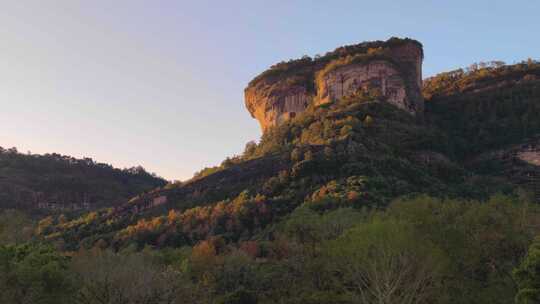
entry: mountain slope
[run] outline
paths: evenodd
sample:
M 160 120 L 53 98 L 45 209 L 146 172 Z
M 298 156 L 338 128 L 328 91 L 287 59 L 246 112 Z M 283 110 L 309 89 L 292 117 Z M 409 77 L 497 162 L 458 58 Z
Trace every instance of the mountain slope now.
M 119 249 L 133 243 L 142 246 L 149 244 L 162 247 L 188 245 L 213 236 L 221 236 L 230 241 L 246 239 L 264 232 L 267 228 L 301 204 L 320 211 L 346 207 L 362 208 L 383 207 L 394 197 L 419 193 L 446 196 L 486 197 L 487 193 L 478 192 L 468 183 L 464 169 L 442 154 L 449 149 L 444 134 L 435 129 L 425 127 L 407 113 L 369 96 L 356 96 L 325 107 L 314 107 L 290 122 L 267 132 L 255 149 L 235 160 L 225 168 L 207 176 L 179 185 L 174 185 L 138 197 L 118 208 L 105 210 L 65 222 L 53 219 L 43 222 L 40 229 L 47 238 L 61 240 L 67 250 L 76 250 L 80 243 L 89 248 L 100 240 Z M 152 202 L 165 202 L 156 205 Z
M 159 247 L 192 245 L 207 238 L 222 237 L 227 243 L 257 238 L 266 238 L 282 218 L 301 205 L 320 212 L 343 207 L 361 208 L 383 208 L 392 200 L 398 197 L 425 193 L 436 197 L 450 197 L 482 200 L 497 192 L 514 193 L 518 184 L 531 189 L 523 180 L 523 174 L 507 175 L 505 170 L 489 169 L 481 155 L 499 150 L 512 149 L 510 145 L 525 142 L 540 131 L 538 120 L 529 118 L 539 114 L 540 84 L 532 75 L 538 72 L 540 64 L 533 62 L 524 65 L 488 67 L 461 74 L 453 80 L 448 80 L 446 73 L 425 81 L 426 108 L 425 121 L 421 121 L 385 102 L 381 96 L 360 93 L 323 106 L 312 106 L 295 118 L 264 133 L 259 144 L 250 146 L 243 155 L 231 159 L 186 183 L 175 184 L 135 197 L 117 208 L 107 209 L 78 218 L 49 218 L 40 224 L 41 236 L 61 242 L 66 250 L 75 250 L 80 246 L 91 247 L 98 243 L 118 249 L 134 244 L 140 248 L 146 245 Z
M 458 70 L 440 74 L 424 81 L 424 87 L 423 92 L 426 98 L 426 117 L 429 123 L 445 132 L 456 147 L 456 156 L 462 158 L 490 149 L 496 149 L 506 145 L 518 143 L 525 138 L 536 135 L 540 129 L 540 66 L 539 62 L 530 60 L 513 65 L 489 65 L 483 68 L 479 68 L 475 66 L 467 71 Z
M 106 164 L 98 163 L 89 158 L 79 159 L 57 154 L 36 155 L 18 153 L 14 148 L 5 150 L 0 147 L 0 208 L 16 208 L 32 213 L 64 212 L 94 209 L 116 205 L 134 195 L 165 185 L 164 180 L 148 173 L 142 167 L 120 170 Z

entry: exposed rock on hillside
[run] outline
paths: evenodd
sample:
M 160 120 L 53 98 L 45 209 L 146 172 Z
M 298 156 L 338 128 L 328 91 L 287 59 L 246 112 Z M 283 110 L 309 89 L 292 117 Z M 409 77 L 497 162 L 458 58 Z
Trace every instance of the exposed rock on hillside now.
M 468 162 L 468 166 L 482 174 L 490 174 L 503 176 L 507 178 L 515 184 L 523 187 L 529 190 L 534 194 L 536 199 L 540 200 L 540 137 L 537 136 L 523 141 L 522 143 L 483 153 L 473 158 Z
M 318 91 L 317 102 L 322 104 L 330 102 L 341 97 L 354 94 L 360 88 L 364 90 L 368 90 L 374 87 L 380 88 L 382 95 L 387 97 L 389 102 L 394 104 L 400 108 L 408 111 L 414 113 L 415 110 L 412 104 L 406 102 L 407 95 L 405 84 L 399 72 L 393 65 L 386 61 L 374 61 L 366 64 L 352 64 L 341 67 L 325 74 L 318 83 Z
M 313 104 L 317 105 L 332 102 L 342 97 L 355 95 L 361 92 L 379 95 L 382 99 L 414 115 L 423 112 L 423 99 L 420 92 L 422 85 L 421 67 L 423 56 L 422 45 L 414 40 L 393 38 L 385 42 L 380 41 L 363 43 L 339 48 L 319 58 L 313 59 L 308 57 L 275 65 L 252 80 L 245 90 L 245 98 L 246 106 L 251 115 L 259 121 L 263 132 L 269 128 L 295 117 L 299 113 L 304 111 L 308 106 Z

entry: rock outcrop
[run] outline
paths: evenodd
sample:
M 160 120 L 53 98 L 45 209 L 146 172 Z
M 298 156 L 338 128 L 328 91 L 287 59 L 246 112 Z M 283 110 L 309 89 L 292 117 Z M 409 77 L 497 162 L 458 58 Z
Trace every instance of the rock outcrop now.
M 422 81 L 422 73 L 421 69 L 423 57 L 422 45 L 415 40 L 392 38 L 387 41 L 366 42 L 356 45 L 341 47 L 321 57 L 313 59 L 307 57 L 277 64 L 253 79 L 245 90 L 245 100 L 246 106 L 251 115 L 259 121 L 263 132 L 269 128 L 278 125 L 304 111 L 311 105 L 318 105 L 335 101 L 343 97 L 356 94 L 360 91 L 375 92 L 384 100 L 414 115 L 423 113 L 424 105 L 421 93 Z
M 413 105 L 405 102 L 407 96 L 405 84 L 399 72 L 393 65 L 386 61 L 374 61 L 366 64 L 352 64 L 341 67 L 325 74 L 321 80 L 317 82 L 318 88 L 317 103 L 321 104 L 330 102 L 348 95 L 352 95 L 359 90 L 368 90 L 374 88 L 380 88 L 380 94 L 387 97 L 389 102 L 394 104 L 400 108 L 414 112 Z
M 503 148 L 482 153 L 468 160 L 466 167 L 473 169 L 481 174 L 489 174 L 495 176 L 501 176 L 508 180 L 514 184 L 528 190 L 533 194 L 536 201 L 540 201 L 540 136 L 535 136 L 524 140 L 518 144 L 507 146 Z

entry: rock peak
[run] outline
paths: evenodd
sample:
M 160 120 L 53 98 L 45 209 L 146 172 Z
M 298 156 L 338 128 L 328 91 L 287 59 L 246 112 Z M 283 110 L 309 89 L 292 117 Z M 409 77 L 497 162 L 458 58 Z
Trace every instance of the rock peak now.
M 412 39 L 391 38 L 386 41 L 363 42 L 359 44 L 341 47 L 320 57 L 312 58 L 305 56 L 299 59 L 278 63 L 252 80 L 245 90 L 245 104 L 251 115 L 258 120 L 264 133 L 269 128 L 280 124 L 294 117 L 305 110 L 311 104 L 322 104 L 332 102 L 340 98 L 358 93 L 360 91 L 369 91 L 376 90 L 379 95 L 388 102 L 414 115 L 423 113 L 424 105 L 421 93 L 422 81 L 422 69 L 423 51 L 421 43 Z

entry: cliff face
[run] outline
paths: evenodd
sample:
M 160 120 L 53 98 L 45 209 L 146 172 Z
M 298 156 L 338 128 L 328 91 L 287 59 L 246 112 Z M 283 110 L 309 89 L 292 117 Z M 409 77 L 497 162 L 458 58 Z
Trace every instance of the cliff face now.
M 290 85 L 285 81 L 274 84 L 269 88 L 250 88 L 245 90 L 245 101 L 248 109 L 252 116 L 258 120 L 263 131 L 272 126 L 276 125 L 293 117 L 298 113 L 304 111 L 308 105 L 312 102 L 313 96 L 307 91 L 305 87 L 297 85 Z
M 352 64 L 343 66 L 324 75 L 320 81 L 317 81 L 318 93 L 316 102 L 320 104 L 324 104 L 348 95 L 352 95 L 359 90 L 367 90 L 379 87 L 381 95 L 387 97 L 387 101 L 401 108 L 414 113 L 414 109 L 411 104 L 406 102 L 407 95 L 405 83 L 398 70 L 388 62 L 384 61 L 374 61 L 366 64 Z
M 321 57 L 315 59 L 305 58 L 275 65 L 252 80 L 245 90 L 245 104 L 251 115 L 259 121 L 263 132 L 273 126 L 278 125 L 304 111 L 311 104 L 317 105 L 332 102 L 342 97 L 353 95 L 361 91 L 377 92 L 382 99 L 414 115 L 423 113 L 423 99 L 421 94 L 422 80 L 421 68 L 423 56 L 422 46 L 419 42 L 409 39 L 393 38 L 385 42 L 379 41 L 362 43 L 357 45 L 342 47 Z

